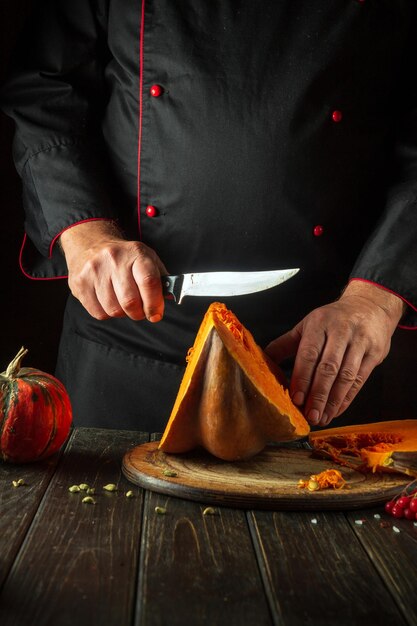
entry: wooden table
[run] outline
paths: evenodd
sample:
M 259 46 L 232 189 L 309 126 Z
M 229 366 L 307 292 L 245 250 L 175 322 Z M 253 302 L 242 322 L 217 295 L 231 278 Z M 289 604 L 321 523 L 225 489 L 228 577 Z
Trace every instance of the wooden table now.
M 22 466 L 0 465 L 0 626 L 120 626 L 255 625 L 299 626 L 417 625 L 417 527 L 405 520 L 394 521 L 378 508 L 349 512 L 288 512 L 248 511 L 217 507 L 215 515 L 203 515 L 204 504 L 146 492 L 131 484 L 121 475 L 121 463 L 125 451 L 149 439 L 146 433 L 75 428 L 62 454 L 41 463 Z M 95 504 L 83 504 L 81 494 L 68 492 L 70 485 L 84 483 L 96 487 Z M 108 483 L 117 484 L 117 492 L 105 492 L 101 488 Z M 22 478 L 26 485 L 14 488 L 11 481 Z M 157 505 L 166 509 L 165 516 L 154 512 Z M 132 499 L 125 496 L 129 488 L 136 494 Z

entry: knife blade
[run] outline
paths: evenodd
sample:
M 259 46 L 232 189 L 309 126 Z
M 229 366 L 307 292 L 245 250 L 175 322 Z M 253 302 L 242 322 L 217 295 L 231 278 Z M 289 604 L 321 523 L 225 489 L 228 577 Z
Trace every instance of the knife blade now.
M 162 276 L 163 296 L 173 298 L 176 303 L 180 304 L 185 296 L 199 296 L 228 297 L 253 293 L 269 289 L 284 282 L 296 275 L 300 268 L 291 269 L 242 272 L 207 272 Z

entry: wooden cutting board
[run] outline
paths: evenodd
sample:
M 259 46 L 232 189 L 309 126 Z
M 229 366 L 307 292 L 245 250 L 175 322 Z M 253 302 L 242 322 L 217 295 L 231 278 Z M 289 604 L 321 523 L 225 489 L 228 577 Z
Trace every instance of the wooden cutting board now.
M 158 442 L 151 442 L 136 447 L 126 453 L 123 460 L 123 472 L 130 481 L 144 488 L 161 493 L 203 503 L 243 508 L 282 510 L 347 510 L 382 504 L 396 495 L 412 480 L 408 477 L 399 473 L 362 474 L 352 469 L 343 468 L 327 460 L 313 458 L 308 450 L 274 446 L 269 446 L 252 459 L 238 462 L 226 462 L 216 458 L 202 450 L 176 455 L 164 453 L 158 449 Z M 312 475 L 331 468 L 340 470 L 349 487 L 338 490 L 329 489 L 312 492 L 298 487 L 298 481 L 307 479 Z M 166 476 L 165 471 L 175 472 L 175 476 Z

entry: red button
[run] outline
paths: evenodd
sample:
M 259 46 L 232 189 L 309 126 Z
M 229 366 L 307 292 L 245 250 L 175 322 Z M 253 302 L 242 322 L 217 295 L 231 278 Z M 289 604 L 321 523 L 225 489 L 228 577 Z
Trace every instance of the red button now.
M 156 84 L 151 86 L 150 91 L 151 96 L 156 97 L 157 97 L 161 96 L 163 92 L 163 88 L 160 85 Z
M 322 225 L 316 225 L 313 230 L 313 232 L 314 236 L 318 237 L 322 235 L 324 231 L 324 229 Z
M 342 112 L 339 110 L 335 110 L 334 112 L 333 110 L 332 117 L 333 121 L 337 123 L 341 121 L 343 116 Z
M 155 206 L 151 205 L 149 205 L 146 207 L 146 211 L 145 211 L 147 216 L 152 218 L 157 216 L 158 214 L 158 210 Z

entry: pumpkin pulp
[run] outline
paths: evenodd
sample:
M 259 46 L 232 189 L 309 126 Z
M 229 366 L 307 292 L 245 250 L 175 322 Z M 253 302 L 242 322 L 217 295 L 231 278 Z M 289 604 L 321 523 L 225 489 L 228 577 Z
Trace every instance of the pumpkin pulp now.
M 344 455 L 361 459 L 365 467 L 373 471 L 387 471 L 392 463 L 391 455 L 396 452 L 417 452 L 417 420 L 400 420 L 348 426 L 344 427 L 338 427 L 310 433 L 309 438 L 311 444 L 315 450 L 327 452 L 336 460 Z

